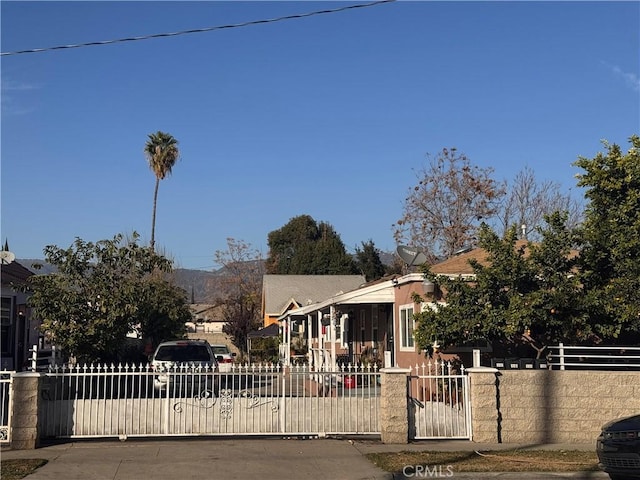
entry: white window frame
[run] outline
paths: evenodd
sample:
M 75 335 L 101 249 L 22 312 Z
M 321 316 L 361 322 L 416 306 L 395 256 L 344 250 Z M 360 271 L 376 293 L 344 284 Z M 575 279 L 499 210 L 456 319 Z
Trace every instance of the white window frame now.
M 399 319 L 400 347 L 400 351 L 415 351 L 415 340 L 414 336 L 415 328 L 415 317 L 414 319 L 415 308 L 414 304 L 399 305 Z

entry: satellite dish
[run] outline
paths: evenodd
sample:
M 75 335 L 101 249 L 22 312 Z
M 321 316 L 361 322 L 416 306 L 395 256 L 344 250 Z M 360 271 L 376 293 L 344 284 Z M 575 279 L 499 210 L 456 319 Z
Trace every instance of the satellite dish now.
M 0 263 L 5 264 L 9 264 L 15 260 L 15 254 L 11 252 L 6 250 L 2 250 L 1 252 L 0 250 Z
M 397 248 L 397 252 L 400 257 L 406 262 L 409 267 L 423 264 L 427 262 L 427 258 L 425 254 L 417 248 L 407 246 L 399 245 Z
M 473 249 L 471 246 L 465 246 L 453 252 L 453 256 L 457 256 L 470 251 Z

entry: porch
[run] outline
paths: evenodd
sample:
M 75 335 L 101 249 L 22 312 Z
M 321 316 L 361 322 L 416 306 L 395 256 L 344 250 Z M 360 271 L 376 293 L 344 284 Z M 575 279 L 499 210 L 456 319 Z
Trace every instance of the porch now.
M 413 273 L 402 276 L 396 276 L 365 285 L 355 290 L 335 295 L 323 301 L 288 310 L 278 318 L 281 342 L 280 357 L 283 364 L 288 365 L 306 362 L 312 369 L 334 368 L 338 365 L 375 365 L 379 368 L 397 366 L 407 367 L 426 359 L 414 342 L 413 331 L 415 327 L 414 312 L 418 312 L 422 305 L 416 304 L 414 299 L 416 294 L 425 298 L 433 298 L 434 284 L 424 280 L 423 274 Z

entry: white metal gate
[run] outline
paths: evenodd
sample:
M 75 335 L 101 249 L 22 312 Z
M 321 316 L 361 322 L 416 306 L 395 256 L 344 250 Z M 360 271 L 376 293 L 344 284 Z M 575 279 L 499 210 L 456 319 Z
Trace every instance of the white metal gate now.
M 13 406 L 13 376 L 15 372 L 2 370 L 0 373 L 0 444 L 10 443 L 11 437 L 11 422 Z
M 58 367 L 46 374 L 41 405 L 41 430 L 44 437 L 106 437 L 216 435 L 276 435 L 379 434 L 378 420 L 380 386 L 377 371 L 349 367 L 327 372 L 312 372 L 304 365 L 284 369 L 277 365 L 234 365 L 231 371 L 223 373 L 185 366 L 161 373 L 168 376 L 168 387 L 159 390 L 154 387 L 154 379 L 160 374 L 146 366 L 92 366 Z
M 412 366 L 408 384 L 409 430 L 411 439 L 471 439 L 471 414 L 468 390 L 469 381 L 462 364 L 457 370 L 452 363 L 438 362 Z

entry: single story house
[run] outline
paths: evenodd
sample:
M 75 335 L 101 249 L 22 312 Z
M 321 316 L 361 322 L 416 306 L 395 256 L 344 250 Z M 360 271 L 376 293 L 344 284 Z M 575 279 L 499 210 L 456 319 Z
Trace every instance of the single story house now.
M 24 285 L 34 273 L 16 261 L 11 256 L 11 261 L 6 262 L 3 257 L 3 262 L 0 266 L 1 284 L 0 333 L 0 347 L 1 353 L 0 370 L 22 370 L 27 359 L 30 355 L 29 351 L 33 345 L 37 345 L 40 349 L 45 347 L 44 342 L 44 337 L 40 335 L 38 328 L 40 324 L 31 320 L 31 310 L 27 305 L 28 293 L 19 291 L 18 287 Z M 8 254 L 8 250 L 2 250 Z
M 284 275 L 268 274 L 263 276 L 262 303 L 261 307 L 264 327 L 277 323 L 279 318 L 288 311 L 319 302 L 334 295 L 359 288 L 366 283 L 365 277 L 361 275 Z
M 375 364 L 379 367 L 386 366 L 414 367 L 427 361 L 424 350 L 419 350 L 414 338 L 415 323 L 414 315 L 427 308 L 435 308 L 444 302 L 442 294 L 432 282 L 427 281 L 422 273 L 408 273 L 384 278 L 307 304 L 292 303 L 282 310 L 277 319 L 281 324 L 283 346 L 281 350 L 283 359 L 287 364 L 291 362 L 291 347 L 296 337 L 304 336 L 309 349 L 306 357 L 310 365 L 319 367 L 340 364 Z M 483 249 L 477 248 L 462 253 L 430 267 L 432 273 L 454 277 L 474 277 L 469 260 L 474 259 L 482 263 L 487 263 L 488 253 Z M 414 301 L 416 294 L 426 301 L 418 303 Z M 286 296 L 286 291 L 281 291 L 280 296 Z M 517 246 L 525 244 L 523 239 Z

